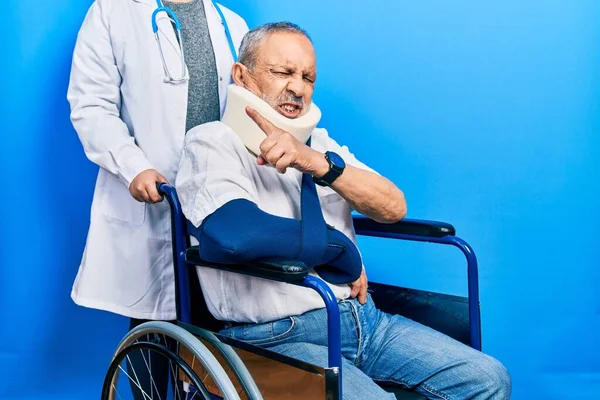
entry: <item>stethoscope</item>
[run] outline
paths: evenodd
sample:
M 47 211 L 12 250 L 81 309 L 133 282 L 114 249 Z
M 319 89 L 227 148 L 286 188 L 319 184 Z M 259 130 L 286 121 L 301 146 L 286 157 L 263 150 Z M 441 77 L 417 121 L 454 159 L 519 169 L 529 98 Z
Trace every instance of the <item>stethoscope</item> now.
M 152 15 L 152 27 L 158 47 L 165 74 L 163 81 L 166 83 L 179 83 L 189 80 L 189 77 L 187 73 L 181 33 L 181 24 L 173 10 L 171 8 L 165 7 L 161 0 L 156 0 L 157 6 Z M 181 63 L 181 73 L 180 77 L 173 77 L 168 68 L 164 55 L 159 37 L 157 19 L 157 14 L 160 12 L 165 12 L 169 18 L 174 24 L 175 33 L 178 41 Z M 222 11 L 215 0 L 211 0 L 213 6 L 217 11 L 220 17 L 222 25 L 223 25 L 233 60 L 237 63 L 237 54 L 229 28 L 228 24 Z M 196 0 L 200 2 L 204 0 Z

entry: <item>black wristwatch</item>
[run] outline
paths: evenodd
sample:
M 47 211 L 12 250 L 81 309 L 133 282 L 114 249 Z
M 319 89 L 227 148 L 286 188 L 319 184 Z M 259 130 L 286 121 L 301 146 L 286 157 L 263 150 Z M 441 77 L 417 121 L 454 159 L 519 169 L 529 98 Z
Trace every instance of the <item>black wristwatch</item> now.
M 343 172 L 346 166 L 344 160 L 338 154 L 333 152 L 327 151 L 325 154 L 325 158 L 329 164 L 329 170 L 326 174 L 319 178 L 313 176 L 312 178 L 315 183 L 321 186 L 330 186 Z

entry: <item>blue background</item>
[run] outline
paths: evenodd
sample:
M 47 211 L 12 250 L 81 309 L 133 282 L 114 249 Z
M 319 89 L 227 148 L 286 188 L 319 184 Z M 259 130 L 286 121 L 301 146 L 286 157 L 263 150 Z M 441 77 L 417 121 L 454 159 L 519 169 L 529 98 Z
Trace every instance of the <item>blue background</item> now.
M 298 2 L 231 0 L 223 2 L 245 17 L 250 26 L 269 21 L 288 19 L 299 24 L 311 33 L 317 50 L 319 75 L 315 100 L 324 111 L 323 124 L 338 141 L 348 145 L 361 159 L 397 183 L 406 192 L 410 217 L 447 220 L 474 246 L 479 258 L 484 350 L 504 362 L 514 378 L 514 399 L 596 399 L 600 390 L 600 290 L 600 248 L 598 240 L 600 181 L 600 2 L 594 0 L 478 1 L 329 1 L 305 0 Z M 73 45 L 90 0 L 12 1 L 3 11 L 0 109 L 2 113 L 0 168 L 4 195 L 0 197 L 0 398 L 96 399 L 111 354 L 127 326 L 126 318 L 76 307 L 68 297 L 84 244 L 96 168 L 86 159 L 68 118 L 69 110 L 65 97 Z M 466 271 L 463 260 L 456 250 L 420 244 L 397 244 L 386 241 L 360 240 L 371 279 L 464 295 Z

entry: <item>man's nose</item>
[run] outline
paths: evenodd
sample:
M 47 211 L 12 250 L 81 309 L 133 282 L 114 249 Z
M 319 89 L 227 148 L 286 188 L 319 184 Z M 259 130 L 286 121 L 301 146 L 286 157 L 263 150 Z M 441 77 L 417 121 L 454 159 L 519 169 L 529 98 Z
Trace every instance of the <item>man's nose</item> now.
M 300 78 L 292 78 L 288 84 L 288 85 L 287 89 L 296 96 L 299 97 L 303 97 L 305 92 L 305 82 Z

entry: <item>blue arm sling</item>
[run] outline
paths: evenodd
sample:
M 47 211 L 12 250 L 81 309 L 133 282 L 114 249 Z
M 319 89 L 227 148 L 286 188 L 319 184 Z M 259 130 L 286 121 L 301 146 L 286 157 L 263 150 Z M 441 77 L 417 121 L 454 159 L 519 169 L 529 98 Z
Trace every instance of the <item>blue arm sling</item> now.
M 303 261 L 308 266 L 313 269 L 326 281 L 333 284 L 342 284 L 352 282 L 359 278 L 362 270 L 362 261 L 358 250 L 353 242 L 341 232 L 326 224 L 322 212 L 315 185 L 309 174 L 303 174 L 301 197 L 301 220 L 280 217 L 264 212 L 253 202 L 243 199 L 238 199 L 230 201 L 208 216 L 193 234 L 199 241 L 199 253 L 201 258 L 209 262 L 232 264 L 239 264 L 264 258 L 278 257 Z

